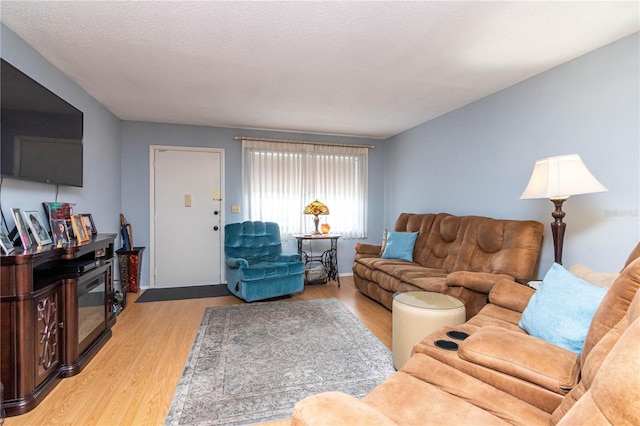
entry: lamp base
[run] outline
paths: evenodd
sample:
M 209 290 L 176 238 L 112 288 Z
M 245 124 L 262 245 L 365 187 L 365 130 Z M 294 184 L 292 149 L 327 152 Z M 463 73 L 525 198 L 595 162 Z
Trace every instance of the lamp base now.
M 562 210 L 562 205 L 567 198 L 552 198 L 551 200 L 556 209 L 552 214 L 555 220 L 551 225 L 554 247 L 554 259 L 555 263 L 562 264 L 563 243 L 566 225 L 563 221 L 565 214 Z
M 319 217 L 316 215 L 314 215 L 314 218 L 315 230 L 313 234 L 314 235 L 322 235 L 322 231 L 321 233 L 318 229 L 319 223 Z

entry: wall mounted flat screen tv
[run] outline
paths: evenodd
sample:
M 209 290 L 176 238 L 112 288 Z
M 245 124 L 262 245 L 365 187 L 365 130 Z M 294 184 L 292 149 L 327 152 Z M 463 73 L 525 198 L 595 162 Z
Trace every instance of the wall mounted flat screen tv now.
M 2 59 L 0 72 L 1 84 L 0 88 L 1 104 L 0 119 L 1 123 L 0 170 L 3 177 L 13 178 L 61 185 L 83 187 L 83 113 L 61 98 Z

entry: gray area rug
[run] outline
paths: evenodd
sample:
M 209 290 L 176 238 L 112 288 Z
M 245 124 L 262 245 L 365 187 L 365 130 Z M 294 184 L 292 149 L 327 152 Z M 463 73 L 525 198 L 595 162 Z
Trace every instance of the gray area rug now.
M 218 425 L 251 424 L 290 417 L 295 403 L 306 396 L 326 391 L 341 391 L 361 398 L 394 371 L 391 352 L 343 304 L 334 298 L 308 301 L 284 301 L 266 302 L 210 308 L 206 310 L 165 421 L 165 425 Z

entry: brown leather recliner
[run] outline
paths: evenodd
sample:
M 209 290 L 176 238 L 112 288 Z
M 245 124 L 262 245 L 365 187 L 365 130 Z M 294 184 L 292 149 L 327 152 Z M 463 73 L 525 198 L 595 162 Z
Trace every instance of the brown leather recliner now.
M 626 278 L 616 280 L 608 291 L 594 316 L 580 356 L 540 339 L 533 338 L 518 326 L 518 322 L 535 289 L 506 280 L 499 282 L 492 290 L 489 296 L 491 303 L 487 305 L 473 318 L 466 323 L 454 328 L 470 335 L 460 346 L 459 351 L 454 352 L 441 350 L 434 345 L 435 340 L 448 339 L 446 333 L 453 328 L 444 327 L 427 336 L 413 348 L 413 353 L 423 353 L 509 393 L 547 412 L 553 412 L 580 378 L 581 366 L 594 346 L 623 316 L 640 286 L 640 279 L 633 279 L 633 269 L 627 270 L 630 263 L 638 256 L 636 247 L 627 260 L 623 274 Z
M 441 360 L 417 349 L 407 364 L 360 400 L 344 394 L 333 392 L 316 395 L 300 401 L 294 408 L 292 425 L 332 424 L 519 424 L 524 425 L 547 424 L 640 424 L 640 293 L 640 258 L 627 265 L 605 297 L 594 317 L 581 356 L 573 355 L 574 366 L 565 370 L 571 363 L 561 358 L 556 366 L 558 352 L 550 344 L 528 352 L 529 356 L 507 367 L 509 356 L 527 355 L 527 348 L 537 347 L 536 338 L 515 330 L 518 314 L 526 306 L 528 289 L 523 291 L 524 301 L 512 296 L 508 305 L 514 309 L 510 315 L 504 307 L 488 305 L 483 309 L 492 308 L 493 312 L 483 312 L 484 322 L 468 325 L 473 335 L 462 343 L 462 349 L 468 340 L 471 345 L 497 354 L 504 343 L 502 333 L 509 334 L 519 346 L 511 345 L 503 349 L 493 374 L 467 373 L 449 359 Z M 559 391 L 549 390 L 571 376 L 576 378 L 570 389 Z M 532 384 L 528 389 L 520 386 L 526 381 Z M 554 399 L 545 397 L 548 393 L 558 396 Z M 436 334 L 428 337 L 426 341 L 436 339 Z M 538 396 L 528 397 L 528 392 Z

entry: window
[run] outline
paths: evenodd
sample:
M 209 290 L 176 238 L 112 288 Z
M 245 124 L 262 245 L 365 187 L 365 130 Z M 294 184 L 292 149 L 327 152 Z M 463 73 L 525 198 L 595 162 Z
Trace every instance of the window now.
M 254 220 L 271 221 L 279 223 L 282 237 L 285 238 L 293 234 L 313 232 L 314 228 L 312 216 L 303 214 L 304 207 L 313 200 L 320 200 L 329 207 L 330 215 L 320 216 L 320 223 L 330 223 L 332 233 L 338 233 L 347 238 L 366 238 L 367 179 L 368 171 L 368 147 L 256 141 L 243 140 L 243 220 Z

